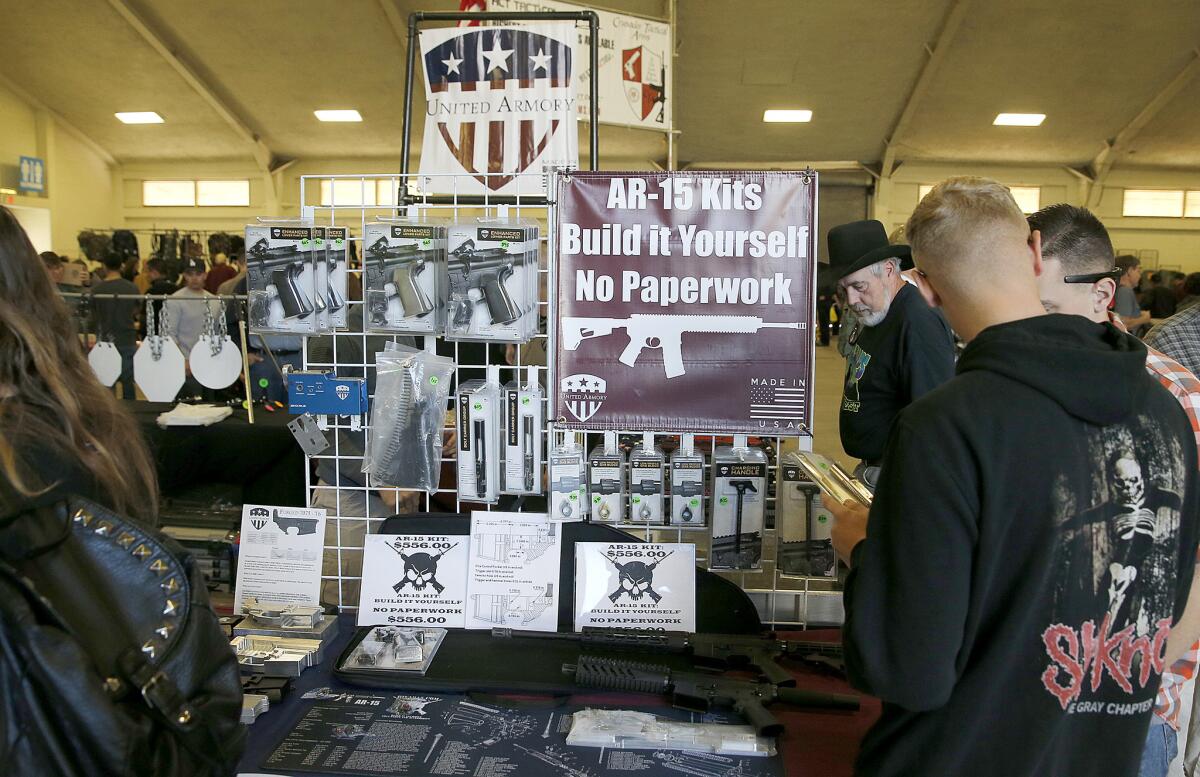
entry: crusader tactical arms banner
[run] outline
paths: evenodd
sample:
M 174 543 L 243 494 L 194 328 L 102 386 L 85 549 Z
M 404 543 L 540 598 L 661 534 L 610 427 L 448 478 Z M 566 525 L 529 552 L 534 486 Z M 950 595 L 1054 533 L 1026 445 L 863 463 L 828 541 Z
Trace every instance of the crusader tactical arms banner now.
M 802 435 L 811 430 L 810 396 L 814 349 L 813 330 L 817 178 L 812 171 L 794 172 L 644 173 L 570 173 L 557 177 L 557 272 L 555 336 L 554 414 L 560 427 L 568 429 Z

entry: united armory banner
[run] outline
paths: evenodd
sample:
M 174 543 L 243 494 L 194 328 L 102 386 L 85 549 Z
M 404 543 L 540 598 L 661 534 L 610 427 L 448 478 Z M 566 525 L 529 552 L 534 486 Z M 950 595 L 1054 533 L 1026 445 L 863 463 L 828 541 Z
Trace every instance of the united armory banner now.
M 557 263 L 554 413 L 563 428 L 799 435 L 811 428 L 810 387 L 812 373 L 815 252 L 816 174 L 807 171 L 771 173 L 740 172 L 635 174 L 574 173 L 558 177 Z
M 597 9 L 599 20 L 598 60 L 599 64 L 598 91 L 599 96 L 598 113 L 600 122 L 662 130 L 671 129 L 672 96 L 670 89 L 673 60 L 671 50 L 671 29 L 668 23 Z M 586 25 L 577 26 L 578 37 L 576 77 L 579 118 L 586 120 L 589 115 L 589 32 Z M 581 11 L 589 7 L 556 0 L 488 0 L 487 10 L 495 12 Z
M 426 193 L 541 195 L 545 190 L 541 173 L 549 167 L 578 166 L 578 141 L 576 103 L 573 79 L 576 63 L 574 51 L 575 31 L 569 23 L 514 27 L 446 28 L 421 31 L 420 40 L 426 85 L 427 106 L 419 173 L 431 176 L 421 184 Z M 451 173 L 456 177 L 431 175 Z

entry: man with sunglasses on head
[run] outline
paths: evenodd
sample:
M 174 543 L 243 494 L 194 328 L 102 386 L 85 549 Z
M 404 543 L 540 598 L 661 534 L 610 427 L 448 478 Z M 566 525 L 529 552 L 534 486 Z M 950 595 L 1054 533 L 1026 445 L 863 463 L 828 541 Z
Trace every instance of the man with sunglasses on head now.
M 1121 317 L 1109 309 L 1127 269 L 1117 265 L 1108 233 L 1099 219 L 1086 209 L 1066 204 L 1057 204 L 1042 209 L 1028 218 L 1034 243 L 1040 247 L 1044 268 L 1037 281 L 1042 302 L 1047 312 L 1082 316 L 1099 323 L 1110 321 L 1119 328 L 1125 328 Z M 1200 653 L 1200 574 L 1193 578 L 1192 589 L 1184 615 L 1171 631 L 1166 654 L 1169 668 L 1164 671 L 1142 760 L 1140 777 L 1164 777 L 1177 752 L 1181 692 L 1185 683 L 1194 678 Z M 1200 380 L 1178 362 L 1151 347 L 1147 350 L 1146 369 L 1181 403 L 1200 445 Z
M 1146 372 L 1143 344 L 1113 327 L 1072 315 L 1045 315 L 1037 280 L 1046 273 L 1038 241 L 1008 189 L 993 180 L 965 177 L 940 182 L 917 206 L 906 227 L 923 297 L 941 308 L 966 344 L 951 380 L 905 408 L 894 422 L 871 506 L 834 505 L 833 548 L 852 567 L 845 584 L 843 641 L 847 674 L 854 686 L 883 700 L 882 715 L 861 744 L 855 773 L 875 777 L 1059 777 L 1132 776 L 1139 770 L 1172 625 L 1183 616 L 1200 540 L 1200 485 L 1194 429 L 1176 400 Z

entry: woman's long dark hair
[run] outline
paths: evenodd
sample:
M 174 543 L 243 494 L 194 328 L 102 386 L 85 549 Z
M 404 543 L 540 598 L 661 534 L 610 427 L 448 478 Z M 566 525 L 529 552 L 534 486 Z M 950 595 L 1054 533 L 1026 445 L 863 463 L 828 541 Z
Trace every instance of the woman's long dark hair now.
M 42 262 L 19 223 L 9 210 L 0 206 L 0 473 L 16 491 L 29 497 L 56 485 L 42 480 L 23 463 L 22 454 L 35 450 L 45 451 L 65 462 L 77 462 L 93 477 L 115 510 L 149 524 L 157 520 L 157 487 L 154 466 L 137 426 L 111 393 L 99 383 L 83 353 L 68 308 L 54 288 Z

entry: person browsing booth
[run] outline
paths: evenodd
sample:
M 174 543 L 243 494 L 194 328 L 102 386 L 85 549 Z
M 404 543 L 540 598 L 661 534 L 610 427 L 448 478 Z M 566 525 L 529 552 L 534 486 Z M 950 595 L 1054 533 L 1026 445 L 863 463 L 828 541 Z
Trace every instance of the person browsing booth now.
M 1109 321 L 1123 329 L 1120 317 L 1110 309 L 1123 270 L 1117 266 L 1110 237 L 1100 220 L 1088 210 L 1067 204 L 1055 204 L 1042 209 L 1028 218 L 1033 242 L 1041 251 L 1043 269 L 1038 278 L 1039 293 L 1046 312 L 1082 316 L 1098 323 Z M 1140 777 L 1166 777 L 1169 765 L 1177 754 L 1181 693 L 1185 683 L 1195 676 L 1200 649 L 1200 576 L 1194 576 L 1186 611 L 1172 629 L 1166 648 L 1166 663 L 1143 756 Z M 1181 364 L 1151 347 L 1147 347 L 1146 369 L 1182 406 L 1200 445 L 1200 381 Z
M 828 254 L 842 294 L 858 319 L 850 340 L 840 414 L 840 435 L 844 451 L 862 461 L 854 473 L 873 488 L 879 477 L 878 467 L 894 419 L 905 406 L 951 378 L 954 370 L 954 339 L 943 317 L 923 300 L 919 292 L 902 278 L 901 272 L 912 267 L 910 247 L 890 244 L 881 222 L 867 219 L 832 228 L 828 236 Z
M 1045 315 L 1037 281 L 1045 271 L 1037 241 L 1007 187 L 985 178 L 952 178 L 937 185 L 919 204 L 906 225 L 923 297 L 941 307 L 966 344 L 953 379 L 900 412 L 884 453 L 879 486 L 870 509 L 831 504 L 834 548 L 852 567 L 845 586 L 844 660 L 852 685 L 883 700 L 882 716 L 863 740 L 856 767 L 859 775 L 939 777 L 1060 777 L 1137 774 L 1172 625 L 1184 611 L 1195 567 L 1198 533 L 1197 453 L 1193 429 L 1177 400 L 1146 372 L 1146 347 L 1115 327 L 1074 315 Z

